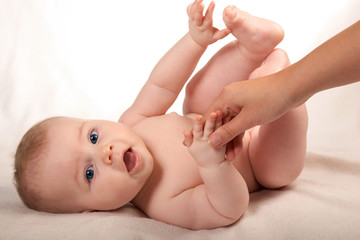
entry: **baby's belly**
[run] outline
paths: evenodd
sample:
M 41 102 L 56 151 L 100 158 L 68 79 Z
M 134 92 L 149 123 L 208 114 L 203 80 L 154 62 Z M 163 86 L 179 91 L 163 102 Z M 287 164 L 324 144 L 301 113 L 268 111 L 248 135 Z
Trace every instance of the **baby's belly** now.
M 198 185 L 203 183 L 198 170 L 198 166 L 196 162 L 182 143 L 184 139 L 183 131 L 192 129 L 193 123 L 192 117 L 196 115 L 182 116 L 172 113 L 167 115 L 152 118 L 148 124 L 151 128 L 147 127 L 141 134 L 145 142 L 153 156 L 156 163 L 154 167 L 153 175 L 159 187 L 163 190 L 170 192 L 174 194 Z M 254 177 L 247 153 L 250 139 L 250 135 L 246 132 L 243 142 L 246 146 L 237 154 L 233 163 L 235 167 L 240 173 L 248 185 L 249 191 L 253 191 L 257 189 L 257 184 Z

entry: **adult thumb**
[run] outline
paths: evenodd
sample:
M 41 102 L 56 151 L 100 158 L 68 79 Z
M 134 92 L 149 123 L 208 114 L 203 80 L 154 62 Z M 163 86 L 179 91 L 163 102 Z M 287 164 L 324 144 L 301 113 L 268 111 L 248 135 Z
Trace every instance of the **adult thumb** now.
M 228 122 L 217 129 L 216 130 L 210 137 L 210 142 L 213 147 L 217 148 L 225 144 L 226 144 L 249 128 L 253 127 L 253 123 L 252 125 L 247 119 L 243 113 L 244 112 L 241 112 L 238 114 L 232 119 Z

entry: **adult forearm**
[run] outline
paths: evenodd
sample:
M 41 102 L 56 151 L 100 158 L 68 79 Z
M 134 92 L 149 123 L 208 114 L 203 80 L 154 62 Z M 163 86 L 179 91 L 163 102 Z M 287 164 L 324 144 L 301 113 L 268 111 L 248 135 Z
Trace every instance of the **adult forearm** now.
M 264 124 L 273 121 L 287 112 L 292 108 L 299 106 L 317 92 L 347 84 L 353 83 L 360 80 L 360 20 L 351 26 L 327 41 L 315 49 L 305 57 L 299 61 L 285 69 L 276 73 L 256 79 L 248 81 L 238 82 L 233 83 L 224 88 L 221 93 L 208 109 L 204 115 L 204 119 L 212 112 L 220 109 L 226 113 L 234 117 L 232 120 L 220 127 L 211 135 L 210 142 L 214 147 L 218 147 L 228 142 L 241 133 L 254 126 Z
M 305 57 L 285 70 L 283 72 L 285 81 L 289 84 L 289 90 L 293 98 L 294 105 L 299 105 L 305 102 L 310 97 L 316 93 L 328 89 L 356 82 L 360 80 L 360 20 L 351 26 L 330 39 L 315 49 Z

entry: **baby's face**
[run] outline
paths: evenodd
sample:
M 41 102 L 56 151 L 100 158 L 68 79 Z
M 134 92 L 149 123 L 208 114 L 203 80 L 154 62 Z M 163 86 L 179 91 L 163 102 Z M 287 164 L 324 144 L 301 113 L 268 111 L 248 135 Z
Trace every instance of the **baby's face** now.
M 49 148 L 41 167 L 42 171 L 41 180 L 47 182 L 46 189 L 53 199 L 59 199 L 59 204 L 71 205 L 74 211 L 99 210 L 107 210 L 116 209 L 126 204 L 134 198 L 144 185 L 151 174 L 153 166 L 153 159 L 141 138 L 129 128 L 120 123 L 100 120 L 85 120 L 69 118 L 59 118 L 52 121 L 49 130 Z

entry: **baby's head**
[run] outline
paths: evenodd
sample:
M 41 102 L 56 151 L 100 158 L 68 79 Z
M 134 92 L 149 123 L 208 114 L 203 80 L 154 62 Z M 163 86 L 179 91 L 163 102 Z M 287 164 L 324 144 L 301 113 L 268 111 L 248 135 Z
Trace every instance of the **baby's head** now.
M 132 200 L 144 186 L 151 174 L 153 166 L 153 158 L 140 137 L 132 130 L 121 123 L 99 120 L 86 120 L 62 117 L 57 117 L 45 120 L 33 126 L 22 138 L 15 155 L 15 183 L 20 197 L 28 207 L 36 210 L 56 213 L 61 212 L 78 212 L 96 210 L 110 210 L 119 208 Z

